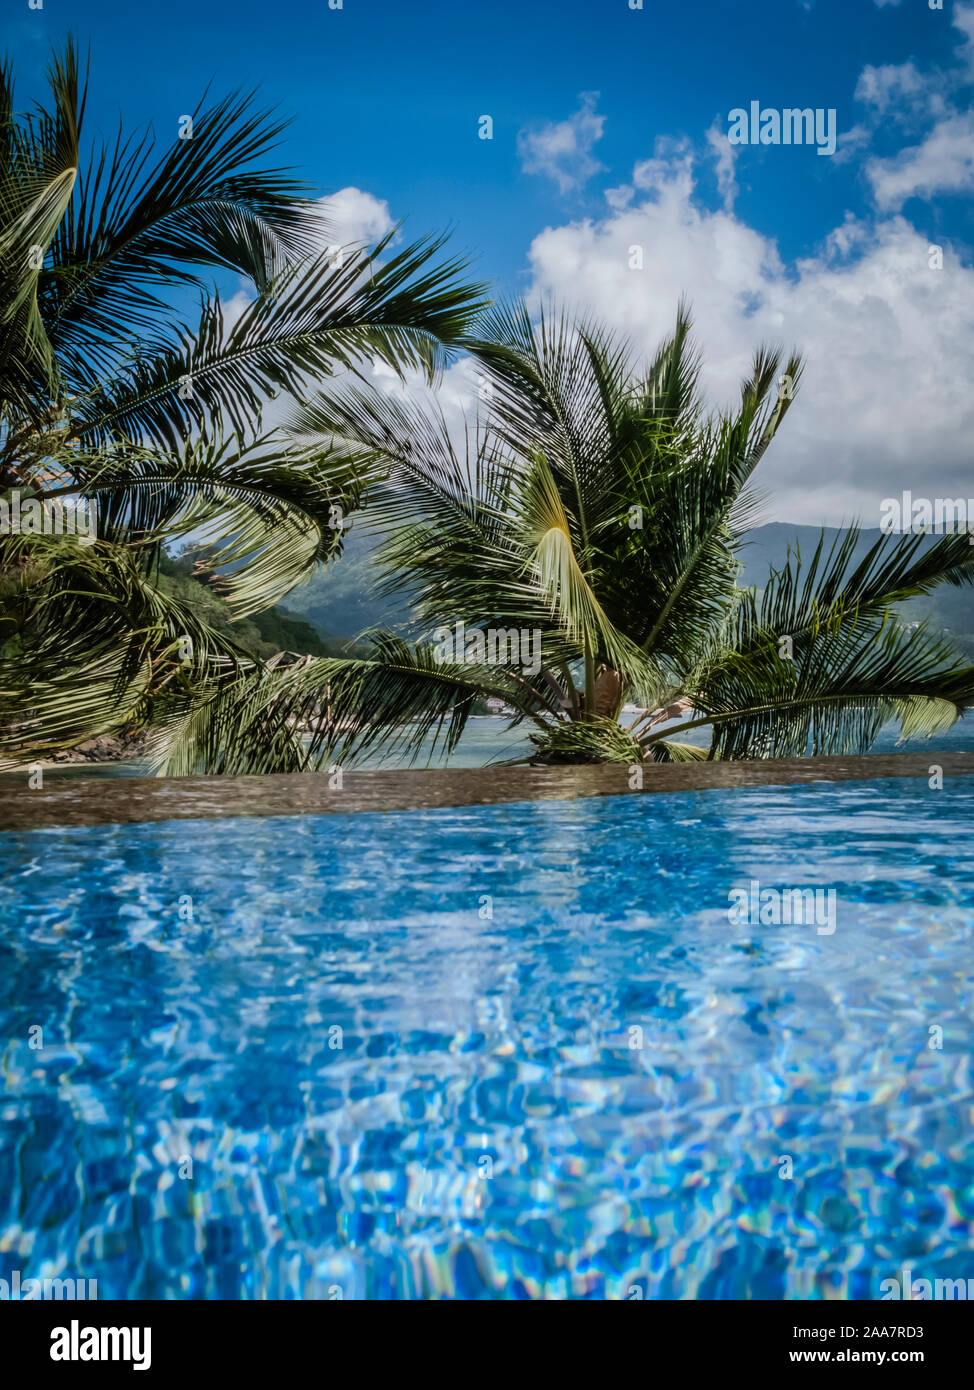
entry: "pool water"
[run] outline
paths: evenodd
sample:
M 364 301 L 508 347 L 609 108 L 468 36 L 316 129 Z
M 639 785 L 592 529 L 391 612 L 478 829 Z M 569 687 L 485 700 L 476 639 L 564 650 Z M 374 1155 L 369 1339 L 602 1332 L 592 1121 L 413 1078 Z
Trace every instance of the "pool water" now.
M 906 779 L 401 813 L 166 823 L 0 835 L 0 1276 L 96 1278 L 99 1298 L 879 1298 L 886 1278 L 974 1278 L 974 1085 L 970 1037 L 974 1001 L 972 780 L 957 778 L 940 789 Z M 832 889 L 835 928 L 730 920 L 733 889 Z

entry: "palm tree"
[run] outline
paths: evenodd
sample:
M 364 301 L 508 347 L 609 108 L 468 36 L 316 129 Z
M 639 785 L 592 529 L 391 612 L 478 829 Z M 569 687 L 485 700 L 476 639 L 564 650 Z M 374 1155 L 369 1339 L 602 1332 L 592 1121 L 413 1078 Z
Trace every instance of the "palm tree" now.
M 46 508 L 97 507 L 98 540 L 86 548 L 72 538 L 35 532 L 0 537 L 0 751 L 37 754 L 147 713 L 159 691 L 192 683 L 174 650 L 193 650 L 193 671 L 250 669 L 244 656 L 158 590 L 153 577 L 162 544 L 191 532 L 221 539 L 214 559 L 223 589 L 240 617 L 271 606 L 313 567 L 339 552 L 342 530 L 334 518 L 354 506 L 358 489 L 335 490 L 315 448 L 301 447 L 261 424 L 262 407 L 273 396 L 312 398 L 319 382 L 371 359 L 433 375 L 483 304 L 478 286 L 461 283 L 461 262 L 439 260 L 440 238 L 394 250 L 392 233 L 373 249 L 327 247 L 320 206 L 287 170 L 263 167 L 283 128 L 246 93 L 199 105 L 184 132 L 158 148 L 152 135 L 123 136 L 81 154 L 87 81 L 70 40 L 49 66 L 50 101 L 24 117 L 16 115 L 11 66 L 0 66 L 0 497 L 16 494 Z M 238 272 L 254 283 L 255 299 L 232 324 L 202 272 L 219 268 Z M 192 327 L 174 321 L 173 296 L 200 296 L 199 319 Z
M 857 527 L 828 549 L 822 539 L 809 560 L 793 552 L 760 593 L 739 587 L 739 549 L 760 503 L 751 480 L 791 406 L 802 369 L 800 358 L 761 349 L 732 411 L 706 412 L 701 402 L 688 312 L 681 306 L 674 333 L 644 368 L 630 346 L 594 324 L 543 316 L 537 324 L 517 305 L 493 310 L 467 344 L 487 384 L 488 408 L 461 448 L 436 407 L 349 382 L 300 409 L 289 425 L 296 446 L 320 449 L 323 475 L 335 490 L 357 489 L 363 522 L 382 533 L 385 592 L 407 594 L 414 608 L 410 633 L 374 632 L 368 659 L 318 659 L 295 671 L 214 673 L 202 698 L 171 705 L 155 745 L 159 768 L 172 772 L 307 769 L 378 747 L 454 747 L 476 700 L 497 696 L 529 727 L 536 761 L 620 761 L 752 758 L 866 751 L 886 720 L 898 717 L 904 736 L 933 733 L 957 720 L 974 696 L 974 670 L 942 639 L 922 627 L 907 631 L 896 622 L 895 605 L 940 583 L 970 585 L 974 558 L 967 536 L 880 538 L 860 560 Z M 685 731 L 709 728 L 709 749 L 684 742 Z M 627 700 L 642 711 L 629 727 L 619 721 Z M 530 662 L 509 637 L 529 635 Z M 469 641 L 458 651 L 459 622 Z

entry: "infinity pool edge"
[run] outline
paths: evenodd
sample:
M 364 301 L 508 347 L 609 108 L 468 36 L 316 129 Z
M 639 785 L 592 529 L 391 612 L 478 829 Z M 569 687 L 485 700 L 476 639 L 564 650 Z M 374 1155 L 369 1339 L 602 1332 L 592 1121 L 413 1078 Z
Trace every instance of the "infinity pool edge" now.
M 641 766 L 642 786 L 633 786 L 631 769 L 620 765 L 553 767 L 502 767 L 342 772 L 340 787 L 336 775 L 326 773 L 231 777 L 50 779 L 37 790 L 9 774 L 0 779 L 0 833 L 46 828 L 151 822 L 179 819 L 254 817 L 419 810 L 622 795 L 641 795 L 711 789 L 879 779 L 930 777 L 937 768 L 943 776 L 974 775 L 974 751 L 880 755 Z

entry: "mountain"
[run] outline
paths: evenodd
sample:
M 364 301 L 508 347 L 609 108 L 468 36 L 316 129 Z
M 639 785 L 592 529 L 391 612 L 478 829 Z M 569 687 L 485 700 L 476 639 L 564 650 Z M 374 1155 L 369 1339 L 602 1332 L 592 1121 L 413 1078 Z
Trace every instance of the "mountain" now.
M 233 621 L 226 601 L 201 582 L 194 574 L 192 558 L 188 555 L 164 555 L 160 562 L 159 586 L 163 591 L 176 596 L 189 605 L 216 630 L 233 639 L 255 657 L 265 660 L 283 650 L 318 656 L 339 654 L 343 645 L 320 631 L 306 619 L 278 606 L 242 621 Z
M 292 591 L 287 595 L 288 609 L 304 617 L 322 631 L 336 634 L 336 640 L 347 641 L 372 626 L 396 626 L 409 620 L 410 607 L 405 597 L 382 598 L 375 591 L 378 575 L 375 554 L 382 542 L 380 538 L 366 534 L 352 526 L 345 535 L 342 555 L 312 576 L 308 582 Z

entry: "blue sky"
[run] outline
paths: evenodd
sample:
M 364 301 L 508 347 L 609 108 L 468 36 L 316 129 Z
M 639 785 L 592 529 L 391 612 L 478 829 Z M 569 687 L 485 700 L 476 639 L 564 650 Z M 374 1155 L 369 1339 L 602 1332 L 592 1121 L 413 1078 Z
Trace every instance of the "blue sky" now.
M 806 7 L 795 0 L 761 0 L 747 5 L 646 0 L 643 12 L 629 10 L 627 0 L 494 0 L 466 5 L 455 0 L 345 0 L 341 11 L 328 10 L 324 1 L 204 0 L 175 8 L 165 20 L 156 6 L 107 7 L 102 0 L 74 0 L 36 12 L 24 8 L 11 43 L 24 95 L 42 76 L 47 43 L 71 30 L 92 48 L 93 86 L 90 128 L 150 121 L 162 136 L 211 81 L 215 90 L 256 84 L 266 99 L 294 117 L 285 155 L 324 193 L 352 185 L 375 192 L 416 230 L 453 225 L 458 246 L 478 256 L 484 272 L 512 291 L 525 276 L 524 252 L 532 237 L 547 224 L 598 211 L 602 189 L 620 183 L 660 136 L 701 138 L 716 118 L 756 98 L 767 106 L 835 107 L 839 132 L 851 130 L 861 114 L 852 94 L 866 65 L 946 61 L 953 43 L 948 11 L 929 11 L 925 0 L 880 7 L 868 0 L 821 0 Z M 787 165 L 760 149 L 747 151 L 738 210 L 754 227 L 776 237 L 786 258 L 809 251 L 864 195 L 858 163 L 837 164 L 803 149 Z M 596 92 L 605 129 L 594 153 L 604 167 L 585 188 L 563 195 L 547 179 L 522 172 L 517 146 L 518 131 L 571 116 L 583 92 Z M 494 140 L 477 139 L 480 115 L 493 117 Z M 930 214 L 931 231 L 943 216 L 939 207 Z
M 928 0 L 761 0 L 748 4 L 647 1 L 640 12 L 623 0 L 494 0 L 481 4 L 345 0 L 340 11 L 310 0 L 281 4 L 203 0 L 171 10 L 75 0 L 31 12 L 24 1 L 6 31 L 22 101 L 40 88 L 48 44 L 71 30 L 93 52 L 89 132 L 150 121 L 163 139 L 211 81 L 214 91 L 249 85 L 294 118 L 282 153 L 322 193 L 356 188 L 416 234 L 452 225 L 455 245 L 501 291 L 574 300 L 652 346 L 684 290 L 693 296 L 715 395 L 729 388 L 753 344 L 769 335 L 800 342 L 813 360 L 806 383 L 813 401 L 773 479 L 791 519 L 843 519 L 913 480 L 918 448 L 941 488 L 958 488 L 970 472 L 971 407 L 943 387 L 943 373 L 963 371 L 954 354 L 973 346 L 974 128 L 970 123 L 974 4 L 931 9 Z M 835 157 L 819 157 L 814 147 L 728 147 L 728 112 L 756 100 L 766 107 L 834 107 L 840 142 Z M 891 449 L 883 446 L 892 421 L 879 396 L 899 402 L 916 393 L 916 446 L 901 428 Z M 649 271 L 636 282 L 623 262 L 631 244 L 640 245 Z M 946 262 L 939 282 L 925 261 L 934 243 Z M 478 140 L 478 118 L 493 119 L 493 140 Z M 858 401 L 846 388 L 857 371 L 865 372 Z

